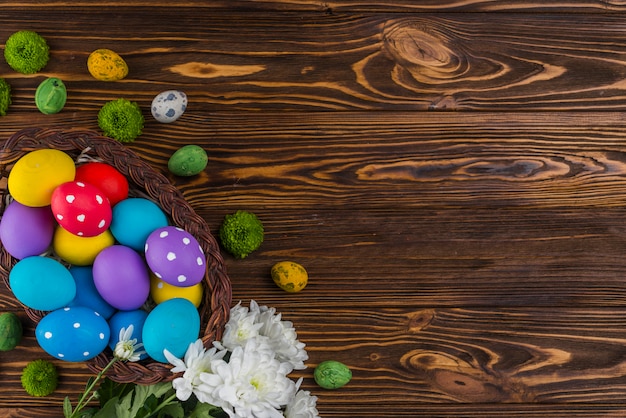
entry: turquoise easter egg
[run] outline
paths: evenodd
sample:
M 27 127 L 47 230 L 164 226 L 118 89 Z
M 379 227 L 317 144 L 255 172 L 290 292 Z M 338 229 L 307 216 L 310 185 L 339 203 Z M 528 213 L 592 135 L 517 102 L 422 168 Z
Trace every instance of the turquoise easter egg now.
M 112 212 L 112 220 L 109 229 L 117 241 L 121 244 L 132 248 L 137 251 L 143 252 L 147 237 L 157 228 L 168 226 L 168 220 L 165 214 L 157 204 L 150 200 L 143 198 L 129 198 L 123 200 L 115 205 Z
M 200 317 L 197 309 L 188 299 L 174 298 L 157 305 L 147 316 L 143 329 L 143 342 L 145 350 L 150 357 L 158 362 L 167 363 L 167 359 L 163 353 L 165 349 L 178 358 L 183 358 L 189 345 L 199 339 L 200 325 Z
M 51 258 L 40 256 L 29 256 L 17 262 L 9 274 L 9 284 L 14 295 L 22 304 L 32 309 L 44 311 L 51 311 L 65 306 L 71 302 L 76 295 L 76 284 L 69 270 L 59 262 Z
M 90 308 L 76 306 L 63 308 L 51 312 L 42 318 L 35 330 L 36 338 L 42 349 L 55 358 L 70 362 L 76 362 L 90 360 L 102 352 L 107 346 L 110 336 L 109 326 L 104 318 Z

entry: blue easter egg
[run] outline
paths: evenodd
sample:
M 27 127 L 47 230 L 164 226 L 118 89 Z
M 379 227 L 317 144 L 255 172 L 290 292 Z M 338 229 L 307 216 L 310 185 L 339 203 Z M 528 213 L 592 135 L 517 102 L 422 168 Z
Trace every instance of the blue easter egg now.
M 143 342 L 145 350 L 150 357 L 159 362 L 168 363 L 162 350 L 166 349 L 176 357 L 183 358 L 189 345 L 198 339 L 200 330 L 200 317 L 197 309 L 188 299 L 175 298 L 163 302 L 155 307 L 147 316 L 143 329 Z
M 142 334 L 145 321 L 148 315 L 147 311 L 139 310 L 132 310 L 130 311 L 118 311 L 108 320 L 110 331 L 109 347 L 114 350 L 115 346 L 119 341 L 120 330 L 123 328 L 127 329 L 131 324 L 133 327 L 133 332 L 130 339 L 137 339 L 137 343 L 142 343 L 143 338 Z M 147 358 L 147 354 L 140 355 L 140 359 Z
M 90 360 L 102 352 L 107 346 L 110 336 L 109 326 L 104 318 L 90 308 L 77 306 L 73 307 L 67 307 L 53 311 L 43 317 L 37 326 L 35 332 L 36 338 L 42 349 L 55 358 L 70 362 L 76 362 Z
M 88 307 L 99 313 L 103 318 L 108 319 L 116 312 L 115 308 L 105 301 L 98 291 L 94 283 L 92 268 L 91 266 L 70 266 L 69 271 L 75 280 L 76 286 L 76 297 L 70 302 L 68 306 L 81 306 Z
M 121 244 L 132 248 L 137 251 L 143 252 L 145 243 L 147 238 L 154 230 L 168 225 L 168 220 L 165 214 L 158 205 L 150 200 L 143 198 L 129 198 L 123 200 L 113 207 L 112 214 L 112 220 L 109 229 L 117 241 Z
M 22 259 L 28 256 L 40 255 L 46 251 L 51 243 L 56 223 L 53 217 L 50 206 L 38 207 L 31 207 L 23 205 L 17 201 L 13 201 L 6 208 L 2 215 L 2 219 L 0 223 L 0 239 L 7 252 L 17 259 Z
M 44 311 L 51 311 L 65 306 L 73 300 L 76 294 L 76 284 L 69 270 L 59 262 L 51 258 L 40 256 L 29 256 L 17 262 L 9 274 L 9 284 L 14 295 L 22 304 L 32 309 Z

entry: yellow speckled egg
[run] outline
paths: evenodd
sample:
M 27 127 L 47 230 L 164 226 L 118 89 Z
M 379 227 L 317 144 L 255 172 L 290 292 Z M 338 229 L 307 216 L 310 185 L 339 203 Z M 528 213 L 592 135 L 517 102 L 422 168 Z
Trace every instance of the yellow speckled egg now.
M 276 285 L 287 292 L 292 293 L 298 292 L 305 288 L 308 282 L 308 273 L 302 265 L 291 261 L 282 261 L 275 264 L 271 269 L 271 276 Z
M 202 282 L 192 286 L 184 287 L 180 287 L 169 284 L 158 278 L 153 274 L 151 274 L 151 283 L 150 294 L 155 303 L 159 304 L 167 300 L 175 298 L 183 298 L 189 300 L 194 306 L 199 307 L 202 299 L 203 291 L 203 287 Z
M 79 236 L 71 233 L 59 226 L 55 230 L 52 245 L 54 252 L 65 261 L 71 264 L 79 266 L 85 266 L 92 265 L 96 257 L 103 249 L 113 245 L 115 240 L 111 232 L 108 230 L 98 235 L 90 237 Z
M 73 180 L 76 172 L 75 163 L 69 155 L 56 149 L 40 149 L 26 154 L 17 161 L 8 176 L 8 190 L 15 200 L 26 206 L 41 207 L 50 205 L 52 193 L 56 187 L 63 183 Z
M 98 80 L 107 81 L 115 81 L 120 80 L 127 76 L 129 71 L 128 66 L 122 57 L 112 50 L 106 49 L 97 49 L 89 55 L 87 63 L 88 69 L 91 75 Z

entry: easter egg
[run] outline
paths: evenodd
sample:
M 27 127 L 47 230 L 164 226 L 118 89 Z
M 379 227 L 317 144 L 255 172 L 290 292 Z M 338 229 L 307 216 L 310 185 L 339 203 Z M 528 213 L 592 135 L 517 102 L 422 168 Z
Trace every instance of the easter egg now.
M 140 308 L 148 299 L 150 288 L 150 282 L 148 269 L 142 257 L 132 248 L 121 245 L 113 245 L 102 250 L 96 257 L 93 264 L 93 277 L 96 288 L 105 301 L 114 307 L 121 310 L 132 310 Z
M 29 256 L 17 262 L 9 274 L 9 284 L 14 295 L 22 304 L 32 309 L 44 311 L 50 311 L 65 306 L 73 300 L 76 294 L 76 285 L 72 276 L 66 267 L 59 262 L 51 258 L 39 256 Z
M 54 190 L 51 200 L 51 209 L 56 220 L 63 228 L 72 233 L 79 236 L 92 237 L 100 234 L 107 230 L 111 222 L 112 212 L 110 204 L 106 196 L 95 186 L 91 184 L 78 181 L 72 181 L 61 184 Z
M 128 197 L 129 187 L 128 181 L 124 175 L 119 172 L 116 168 L 108 164 L 94 161 L 80 165 L 76 168 L 75 180 L 80 182 L 89 183 L 97 187 L 101 192 L 105 194 L 108 199 L 111 206 L 115 205 Z
M 148 236 L 144 249 L 146 262 L 155 276 L 174 286 L 192 286 L 200 282 L 204 276 L 206 265 L 205 257 L 203 251 L 195 237 L 181 228 L 173 226 L 166 226 L 155 230 Z
M 188 100 L 186 95 L 184 92 L 176 90 L 167 90 L 169 91 L 164 91 L 155 96 L 151 105 L 151 113 L 156 120 L 163 123 L 170 123 L 176 121 L 186 110 Z
M 352 379 L 352 372 L 346 365 L 338 361 L 332 360 L 328 360 L 320 363 L 314 370 L 314 381 L 321 387 L 327 389 L 337 389 L 347 384 Z
M 165 214 L 156 203 L 144 198 L 129 198 L 120 202 L 113 207 L 113 218 L 110 225 L 110 229 L 113 235 L 120 244 L 130 247 L 138 251 L 143 251 L 148 236 L 156 229 L 168 225 L 168 220 Z
M 78 306 L 62 308 L 49 313 L 41 319 L 35 330 L 36 339 L 43 350 L 55 358 L 71 362 L 76 362 L 90 360 L 102 352 L 107 346 L 110 336 L 109 326 L 104 318 L 90 308 Z
M 50 207 L 33 207 L 25 206 L 16 201 L 12 201 L 6 208 L 0 222 L 0 239 L 7 252 L 18 260 L 28 256 L 39 255 L 45 252 L 51 244 L 56 223 L 55 222 Z
M 125 78 L 128 74 L 129 70 L 127 64 L 121 56 L 110 49 L 102 48 L 94 51 L 88 56 L 87 64 L 89 73 L 95 78 L 102 81 L 116 81 Z
M 203 290 L 203 284 L 201 283 L 192 286 L 182 287 L 172 285 L 160 279 L 152 274 L 150 278 L 151 280 L 150 296 L 155 303 L 159 304 L 167 300 L 175 298 L 183 298 L 188 300 L 194 304 L 198 308 L 202 300 Z
M 308 284 L 308 276 L 307 272 L 303 266 L 297 263 L 290 261 L 282 261 L 273 265 L 271 269 L 271 277 L 276 285 L 287 292 L 292 293 L 301 291 Z
M 92 269 L 90 266 L 71 266 L 69 270 L 76 283 L 76 296 L 67 306 L 82 306 L 90 308 L 99 313 L 103 318 L 108 319 L 116 312 L 116 309 L 106 302 L 99 293 L 94 284 Z
M 206 167 L 208 162 L 208 157 L 206 152 L 202 147 L 195 145 L 187 145 L 180 148 L 172 155 L 168 161 L 168 168 L 171 173 L 180 176 L 191 176 L 196 175 L 203 171 Z
M 64 83 L 58 78 L 54 77 L 50 77 L 41 82 L 36 91 L 35 96 L 35 103 L 38 109 L 44 114 L 54 114 L 60 112 L 65 105 L 67 97 L 67 92 Z
M 27 153 L 17 161 L 8 176 L 8 190 L 14 199 L 26 206 L 40 207 L 50 205 L 53 192 L 57 186 L 74 179 L 76 169 L 74 162 L 69 155 L 61 151 L 53 149 L 41 149 Z
M 110 331 L 110 338 L 108 344 L 112 351 L 115 349 L 115 345 L 120 341 L 119 336 L 122 328 L 127 329 L 132 325 L 133 327 L 133 331 L 130 338 L 137 340 L 137 343 L 142 343 L 142 337 L 143 327 L 148 314 L 145 310 L 118 311 L 108 320 Z M 140 355 L 140 359 L 147 358 L 147 354 Z
M 21 321 L 15 313 L 9 312 L 0 314 L 0 351 L 9 351 L 15 349 L 20 342 L 23 336 L 23 327 Z
M 168 363 L 162 351 L 166 348 L 170 353 L 179 358 L 183 358 L 189 345 L 198 339 L 200 330 L 200 319 L 198 311 L 192 303 L 186 299 L 177 298 L 166 301 L 158 305 L 148 314 L 142 331 L 144 348 L 150 357 L 159 362 Z
M 73 234 L 59 226 L 55 230 L 53 235 L 52 246 L 54 253 L 68 263 L 79 266 L 85 266 L 92 265 L 96 257 L 103 249 L 113 245 L 115 240 L 109 229 L 98 235 L 90 237 L 84 237 Z

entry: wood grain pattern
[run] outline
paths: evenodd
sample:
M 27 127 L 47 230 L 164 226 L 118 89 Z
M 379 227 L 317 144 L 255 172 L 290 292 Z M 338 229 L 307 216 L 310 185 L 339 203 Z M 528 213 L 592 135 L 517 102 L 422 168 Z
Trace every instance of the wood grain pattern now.
M 52 29 L 48 21 L 33 22 L 24 14 L 9 8 L 0 35 L 5 40 L 12 27 L 29 27 L 44 34 L 53 48 L 53 59 L 44 74 L 62 77 L 74 91 L 66 111 L 86 110 L 95 113 L 103 102 L 130 93 L 142 105 L 149 106 L 155 85 L 184 85 L 190 93 L 194 112 L 203 113 L 230 110 L 328 111 L 369 110 L 421 111 L 430 110 L 578 110 L 625 111 L 622 98 L 626 69 L 622 58 L 626 53 L 626 39 L 621 15 L 576 15 L 575 31 L 568 14 L 528 14 L 521 18 L 513 14 L 458 14 L 346 13 L 327 15 L 310 12 L 263 13 L 261 18 L 255 13 L 207 13 L 200 19 L 187 19 L 188 9 L 128 9 L 122 22 L 105 9 L 83 13 L 78 9 L 54 8 L 46 12 L 49 20 L 66 22 L 64 26 Z M 98 27 L 108 21 L 107 35 L 89 34 L 91 44 L 113 48 L 123 55 L 132 70 L 128 78 L 118 84 L 94 84 L 84 67 L 90 48 L 85 48 L 82 33 L 85 27 Z M 16 90 L 14 107 L 21 110 L 29 105 L 36 87 L 32 77 L 21 77 L 11 73 L 8 78 Z M 133 28 L 133 39 L 121 43 L 129 27 Z
M 626 417 L 626 350 L 625 213 L 626 185 L 625 6 L 622 1 L 362 1 L 182 1 L 175 4 L 140 0 L 84 2 L 26 0 L 1 3 L 0 45 L 15 30 L 27 28 L 44 34 L 53 51 L 45 71 L 28 77 L 14 72 L 0 58 L 0 75 L 13 86 L 13 105 L 0 121 L 0 139 L 29 126 L 98 130 L 96 113 L 105 102 L 122 96 L 138 102 L 147 118 L 142 137 L 128 146 L 174 183 L 215 233 L 225 214 L 241 208 L 256 212 L 264 222 L 267 237 L 260 250 L 242 261 L 225 254 L 235 301 L 253 299 L 276 308 L 294 324 L 309 353 L 308 369 L 297 374 L 317 397 L 321 417 Z M 27 362 L 45 356 L 33 338 L 33 327 L 7 288 L 0 287 L 0 310 L 19 313 L 27 333 L 18 350 L 0 353 L 0 417 L 60 417 L 62 398 L 79 392 L 90 375 L 82 364 L 56 361 L 62 376 L 58 391 L 46 398 L 31 398 L 21 388 L 18 376 Z M 102 83 L 90 78 L 85 65 L 89 52 L 104 46 L 123 54 L 131 69 L 129 77 L 118 83 Z M 162 125 L 151 119 L 149 105 L 155 94 L 174 87 L 185 91 L 191 100 L 185 115 L 175 124 Z M 167 159 L 176 149 L 193 142 L 209 152 L 209 167 L 198 176 L 183 179 L 167 173 Z M 36 86 L 47 76 L 61 77 L 69 89 L 68 103 L 59 115 L 42 115 L 32 101 Z M 309 270 L 310 284 L 295 296 L 279 291 L 268 274 L 272 264 L 290 258 Z M 326 359 L 342 360 L 353 369 L 354 380 L 338 391 L 321 390 L 312 380 L 312 367 Z

